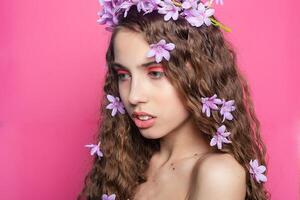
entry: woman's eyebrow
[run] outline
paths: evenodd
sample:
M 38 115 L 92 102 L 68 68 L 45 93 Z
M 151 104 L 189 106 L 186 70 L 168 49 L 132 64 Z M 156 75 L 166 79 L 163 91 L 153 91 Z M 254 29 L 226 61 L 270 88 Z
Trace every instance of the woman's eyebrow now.
M 128 68 L 119 63 L 115 62 L 112 62 L 112 67 L 115 68 L 120 68 L 128 70 Z M 152 66 L 150 65 L 157 64 L 155 61 L 150 61 L 152 62 L 145 63 L 140 65 L 140 66 L 145 67 Z

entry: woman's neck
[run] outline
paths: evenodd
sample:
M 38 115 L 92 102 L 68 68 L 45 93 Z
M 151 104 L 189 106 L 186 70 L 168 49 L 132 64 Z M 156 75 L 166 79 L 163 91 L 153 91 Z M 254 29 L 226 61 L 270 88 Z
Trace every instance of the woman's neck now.
M 196 154 L 199 155 L 204 154 L 213 150 L 209 145 L 205 138 L 199 131 L 191 117 L 189 117 L 175 130 L 164 137 L 160 139 L 160 151 L 155 154 L 161 161 L 162 165 L 189 157 L 190 157 Z

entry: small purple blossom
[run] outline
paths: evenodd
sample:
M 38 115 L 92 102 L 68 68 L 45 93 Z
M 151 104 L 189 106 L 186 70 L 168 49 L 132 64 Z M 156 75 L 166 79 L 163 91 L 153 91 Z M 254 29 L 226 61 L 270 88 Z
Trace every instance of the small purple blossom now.
M 173 20 L 177 20 L 179 16 L 179 12 L 181 9 L 181 8 L 176 6 L 173 2 L 172 0 L 163 0 L 165 1 L 161 1 L 158 3 L 160 7 L 158 7 L 158 13 L 163 14 L 165 14 L 164 19 L 166 21 L 170 20 L 172 18 Z
M 107 30 L 110 30 L 118 24 L 117 13 L 118 10 L 120 5 L 123 2 L 120 0 L 101 0 L 99 1 L 103 8 L 101 11 L 97 13 L 99 17 L 99 18 L 97 21 L 98 24 L 107 24 L 108 26 Z
M 158 4 L 156 4 L 160 1 L 156 0 L 138 0 L 140 1 L 135 0 L 137 3 L 137 9 L 139 13 L 142 10 L 144 13 L 144 15 L 148 13 L 151 13 L 152 11 L 157 9 L 158 8 Z
M 99 158 L 104 156 L 103 155 L 103 154 L 100 149 L 100 142 L 96 145 L 97 144 L 93 144 L 85 145 L 85 147 L 91 148 L 90 153 L 92 156 L 96 153 Z
M 266 170 L 266 167 L 263 165 L 259 165 L 258 161 L 256 158 L 255 160 L 251 160 L 249 164 L 250 164 L 250 168 L 249 171 L 253 178 L 255 178 L 255 179 L 258 183 L 262 182 L 266 182 L 267 181 L 267 177 L 263 174 Z
M 170 59 L 170 55 L 169 51 L 173 50 L 175 47 L 176 46 L 172 43 L 168 43 L 168 45 L 164 39 L 163 39 L 158 42 L 158 43 L 150 45 L 150 50 L 148 51 L 146 56 L 148 57 L 152 57 L 155 56 L 156 62 L 159 63 L 161 62 L 164 57 L 167 61 L 168 60 Z
M 118 111 L 122 114 L 126 113 L 125 112 L 124 106 L 122 102 L 121 102 L 119 97 L 115 97 L 111 95 L 108 94 L 107 97 L 108 101 L 111 102 L 110 104 L 106 106 L 106 109 L 112 109 L 112 111 L 111 115 L 114 116 L 116 115 L 117 111 Z
M 220 110 L 220 113 L 223 117 L 222 123 L 223 122 L 226 120 L 224 119 L 231 120 L 233 119 L 233 115 L 230 113 L 236 109 L 237 108 L 233 105 L 235 102 L 234 100 L 226 101 L 223 98 L 222 102 L 222 106 Z
M 115 200 L 116 196 L 117 195 L 113 194 L 108 196 L 107 194 L 103 194 L 102 196 L 102 200 Z
M 184 15 L 186 20 L 193 26 L 198 27 L 202 26 L 204 23 L 208 26 L 212 24 L 211 23 L 210 17 L 214 14 L 215 10 L 213 8 L 205 7 L 206 6 L 202 3 L 199 3 L 197 9 L 194 8 L 190 9 L 184 11 L 183 14 Z
M 124 10 L 124 17 L 127 17 L 127 14 L 131 7 L 134 5 L 137 7 L 138 12 L 144 11 L 144 15 L 148 13 L 150 13 L 158 8 L 158 4 L 157 4 L 159 0 L 126 0 L 128 1 L 123 1 L 119 7 L 118 11 L 122 9 Z
M 124 10 L 124 17 L 127 17 L 128 12 L 133 5 L 136 5 L 136 2 L 132 0 L 127 0 L 129 1 L 124 1 L 123 4 L 122 2 L 118 8 L 117 12 L 122 9 Z
M 217 110 L 219 109 L 217 105 L 215 104 L 222 104 L 222 100 L 218 98 L 216 94 L 215 94 L 211 97 L 207 97 L 203 98 L 202 96 L 201 101 L 203 105 L 202 109 L 202 113 L 206 113 L 206 116 L 209 117 L 210 117 L 211 113 L 210 109 Z
M 197 5 L 198 0 L 184 0 L 182 4 L 182 8 L 185 9 L 189 9 L 193 8 L 196 9 L 198 4 Z
M 217 131 L 213 137 L 210 142 L 210 146 L 213 146 L 217 144 L 217 148 L 220 149 L 222 149 L 222 143 L 230 143 L 232 142 L 225 137 L 227 137 L 231 134 L 230 132 L 226 132 L 225 133 L 226 129 L 225 125 L 223 125 L 217 129 Z

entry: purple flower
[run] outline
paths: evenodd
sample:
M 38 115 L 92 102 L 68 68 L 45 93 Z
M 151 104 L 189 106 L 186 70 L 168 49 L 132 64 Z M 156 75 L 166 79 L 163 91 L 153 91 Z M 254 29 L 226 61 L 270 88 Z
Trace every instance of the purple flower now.
M 98 145 L 93 144 L 85 145 L 85 147 L 87 147 L 91 148 L 90 154 L 93 155 L 96 153 L 97 154 L 99 158 L 104 156 L 103 155 L 103 154 L 100 149 L 100 143 L 99 141 Z
M 103 194 L 102 196 L 102 200 L 115 200 L 116 196 L 117 195 L 113 194 L 108 196 L 107 194 Z
M 222 122 L 226 121 L 225 120 L 225 119 L 230 120 L 234 119 L 233 118 L 233 116 L 230 112 L 234 111 L 237 108 L 233 105 L 235 102 L 236 101 L 232 100 L 226 102 L 223 98 L 222 102 L 222 106 L 220 110 L 220 114 L 223 115 L 223 118 Z
M 127 14 L 131 7 L 131 6 L 136 5 L 136 4 L 137 3 L 132 0 L 127 0 L 129 1 L 125 1 L 121 4 L 120 5 L 118 8 L 117 12 L 122 9 L 124 10 L 124 17 L 127 17 Z
M 182 8 L 184 9 L 188 9 L 195 8 L 196 10 L 198 3 L 197 5 L 198 0 L 184 0 L 182 4 Z
M 154 55 L 157 63 L 158 63 L 162 61 L 163 57 L 167 60 L 171 59 L 170 58 L 170 54 L 169 51 L 173 50 L 175 47 L 176 46 L 172 43 L 170 43 L 166 44 L 166 41 L 163 39 L 156 44 L 151 44 L 150 46 L 150 50 L 148 51 L 146 56 L 149 57 L 153 57 Z
M 118 24 L 117 13 L 118 8 L 122 1 L 118 0 L 101 0 L 99 1 L 103 8 L 100 12 L 97 13 L 99 17 L 99 18 L 97 21 L 97 23 L 102 24 L 106 24 L 110 27 L 106 29 L 109 30 Z
M 253 178 L 255 178 L 255 179 L 258 183 L 262 182 L 266 182 L 267 181 L 267 177 L 263 174 L 266 170 L 266 167 L 263 165 L 259 165 L 258 161 L 256 158 L 255 160 L 251 160 L 249 164 L 250 164 L 250 168 L 249 171 Z
M 217 129 L 217 131 L 213 137 L 210 142 L 210 146 L 213 146 L 217 144 L 218 149 L 222 149 L 222 143 L 231 143 L 231 141 L 230 141 L 225 137 L 227 137 L 232 133 L 228 132 L 224 132 L 226 131 L 226 129 L 225 125 L 223 125 Z
M 137 9 L 139 13 L 142 9 L 144 13 L 144 15 L 148 13 L 151 13 L 152 11 L 157 9 L 158 7 L 157 3 L 160 1 L 156 0 L 138 0 L 140 1 L 134 0 L 137 1 Z
M 202 26 L 204 22 L 207 26 L 211 25 L 211 22 L 209 17 L 213 15 L 215 11 L 213 8 L 205 7 L 205 5 L 201 3 L 199 3 L 197 9 L 195 9 L 195 8 L 184 11 L 183 14 L 188 22 L 193 26 L 198 27 Z
M 126 113 L 125 112 L 123 103 L 121 102 L 119 97 L 115 97 L 111 95 L 108 94 L 107 96 L 107 100 L 108 98 L 109 102 L 111 102 L 110 104 L 106 106 L 106 109 L 112 109 L 112 111 L 111 115 L 114 116 L 116 115 L 117 111 L 118 111 L 122 114 Z
M 217 95 L 215 94 L 211 97 L 209 97 L 201 98 L 201 101 L 203 105 L 202 109 L 202 113 L 206 113 L 206 116 L 209 117 L 210 117 L 211 112 L 210 109 L 217 110 L 219 109 L 216 104 L 222 104 L 222 100 L 217 98 Z
M 181 8 L 176 6 L 172 1 L 173 0 L 163 0 L 165 1 L 160 1 L 158 4 L 162 7 L 158 7 L 158 13 L 163 14 L 165 14 L 164 19 L 166 21 L 170 20 L 172 18 L 173 20 L 177 20 L 179 15 L 179 10 L 180 12 Z

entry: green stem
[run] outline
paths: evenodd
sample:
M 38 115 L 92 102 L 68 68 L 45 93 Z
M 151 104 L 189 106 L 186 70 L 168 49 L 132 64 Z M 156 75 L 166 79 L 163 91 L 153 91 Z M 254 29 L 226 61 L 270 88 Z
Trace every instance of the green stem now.
M 216 20 L 212 18 L 210 18 L 211 21 L 213 25 L 218 26 L 224 30 L 228 32 L 231 32 L 231 29 L 228 27 L 227 27 Z

